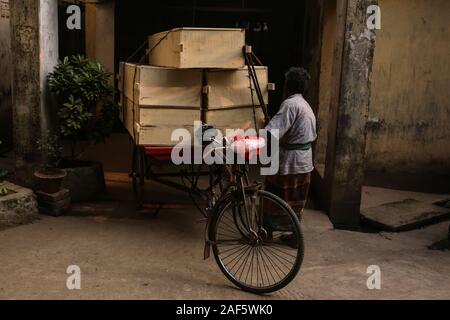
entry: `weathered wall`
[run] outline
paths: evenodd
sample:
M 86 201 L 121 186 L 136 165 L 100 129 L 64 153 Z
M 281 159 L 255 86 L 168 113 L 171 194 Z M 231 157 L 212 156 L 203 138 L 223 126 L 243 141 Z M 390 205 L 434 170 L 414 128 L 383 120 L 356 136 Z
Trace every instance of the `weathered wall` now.
M 51 127 L 51 121 L 56 117 L 56 111 L 53 107 L 51 100 L 51 95 L 47 83 L 48 74 L 53 71 L 59 57 L 58 38 L 58 10 L 57 1 L 53 0 L 40 0 L 40 10 L 39 15 L 40 31 L 39 35 L 40 51 L 40 69 L 41 103 L 42 108 L 41 112 L 41 125 L 44 130 Z
M 13 68 L 12 86 L 13 96 L 13 121 L 14 149 L 16 157 L 16 177 L 21 184 L 28 186 L 33 184 L 32 174 L 40 159 L 40 154 L 37 149 L 36 144 L 36 139 L 40 137 L 41 125 L 40 76 L 39 33 L 39 0 L 16 0 L 10 2 L 11 16 L 11 49 Z
M 0 76 L 0 140 L 2 143 L 0 146 L 0 151 L 8 149 L 12 146 L 12 111 L 11 82 L 11 56 L 10 52 L 11 48 L 10 43 L 10 22 L 9 18 L 10 14 L 9 7 L 9 0 L 0 0 Z
M 393 172 L 398 171 L 425 173 L 426 172 L 450 173 L 450 25 L 449 21 L 450 9 L 450 0 L 380 0 L 382 16 L 382 27 L 377 34 L 373 73 L 372 97 L 370 107 L 369 130 L 366 153 L 366 166 L 368 170 Z
M 326 154 L 328 134 L 328 126 L 330 106 L 331 82 L 333 59 L 333 53 L 335 40 L 336 18 L 336 0 L 328 0 L 324 2 L 323 15 L 323 25 L 322 44 L 321 57 L 320 80 L 318 117 L 317 115 L 318 138 L 315 151 L 315 159 L 319 173 L 320 173 L 323 178 L 323 172 Z
M 370 80 L 372 72 L 373 58 L 375 43 L 375 33 L 367 29 L 366 23 L 367 19 L 366 10 L 370 5 L 376 5 L 378 0 L 337 0 L 337 22 L 332 75 L 332 85 L 325 172 L 325 183 L 329 199 L 328 210 L 330 218 L 336 228 L 356 228 L 360 222 L 360 208 L 361 194 L 364 177 L 364 161 L 366 146 L 366 124 L 368 119 L 371 90 Z
M 106 67 L 109 71 L 114 72 L 114 65 L 115 61 L 114 57 L 115 47 L 115 1 L 109 1 L 104 3 L 90 4 L 86 4 L 86 56 L 90 59 L 97 61 Z
M 42 131 L 46 129 L 49 121 L 45 117 L 50 113 L 48 104 L 44 94 L 45 90 L 47 73 L 56 62 L 58 44 L 57 37 L 57 0 L 15 0 L 10 2 L 12 76 L 13 100 L 13 122 L 14 148 L 16 159 L 16 180 L 26 186 L 34 186 L 33 171 L 40 165 L 41 153 L 37 148 L 36 141 L 41 135 Z

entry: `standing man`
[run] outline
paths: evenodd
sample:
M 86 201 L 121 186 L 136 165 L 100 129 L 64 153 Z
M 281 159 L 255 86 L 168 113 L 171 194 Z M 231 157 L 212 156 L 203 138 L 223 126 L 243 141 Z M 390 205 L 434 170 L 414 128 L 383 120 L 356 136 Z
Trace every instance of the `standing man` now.
M 311 173 L 314 169 L 313 163 L 312 144 L 317 138 L 316 127 L 316 119 L 312 109 L 303 96 L 309 82 L 310 76 L 306 70 L 302 68 L 292 67 L 285 75 L 285 80 L 284 93 L 286 98 L 282 104 L 278 112 L 265 128 L 270 132 L 275 129 L 279 131 L 279 142 L 280 148 L 279 157 L 279 170 L 278 175 L 270 176 L 266 177 L 266 190 L 273 193 L 286 201 L 300 218 L 305 207 L 308 195 L 311 178 Z

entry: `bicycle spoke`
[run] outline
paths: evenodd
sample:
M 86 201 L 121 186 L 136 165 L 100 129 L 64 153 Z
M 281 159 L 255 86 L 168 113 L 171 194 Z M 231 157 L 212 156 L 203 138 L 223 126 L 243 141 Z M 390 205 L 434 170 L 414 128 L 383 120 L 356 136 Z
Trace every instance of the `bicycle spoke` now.
M 237 229 L 233 229 L 233 227 L 228 225 L 229 224 L 223 224 L 225 225 L 220 227 L 222 228 L 233 233 L 238 234 L 239 234 L 239 231 Z M 224 228 L 225 227 L 227 228 Z
M 251 247 L 249 247 L 249 250 L 245 259 L 242 265 L 238 269 L 236 272 L 236 276 L 237 274 L 241 268 L 242 266 L 241 275 L 240 273 L 239 278 L 240 280 L 245 269 L 245 267 L 247 263 L 248 259 L 250 256 L 251 251 Z
M 262 252 L 262 249 L 258 249 L 261 250 L 261 257 L 263 265 L 266 275 L 266 276 L 269 282 L 268 272 L 270 274 L 274 282 L 275 282 L 275 279 L 273 275 L 267 265 Z
M 275 256 L 289 263 L 293 262 L 291 261 L 286 258 L 281 256 L 267 247 L 266 249 L 270 252 Z M 295 260 L 295 256 L 290 256 L 293 257 Z
M 242 247 L 241 247 L 236 251 L 235 251 L 223 258 L 224 261 L 228 258 L 236 254 L 238 255 L 236 256 L 228 263 L 231 263 L 237 259 L 237 257 L 240 257 L 240 254 L 247 248 L 244 246 Z
M 297 252 L 298 249 L 290 248 L 285 245 L 269 243 L 268 242 L 265 246 L 269 248 L 271 247 L 273 248 L 277 248 L 278 252 L 279 250 L 280 252 L 290 256 L 293 258 L 296 258 L 296 255 L 291 254 L 290 252 Z M 283 251 L 285 250 L 291 250 L 289 251 Z
M 270 292 L 289 283 L 298 271 L 303 256 L 303 245 L 299 227 L 294 215 L 287 205 L 280 206 L 280 200 L 271 198 L 264 193 L 253 194 L 246 194 L 246 200 L 231 198 L 229 204 L 222 207 L 221 211 L 216 223 L 214 244 L 217 248 L 215 254 L 221 262 L 223 269 L 234 282 L 245 288 L 251 288 L 256 291 Z M 269 215 L 271 220 L 266 220 L 266 215 Z M 266 207 L 269 213 L 265 212 Z
M 223 254 L 231 251 L 237 249 L 235 248 L 228 248 L 228 249 L 221 251 L 223 250 L 219 250 L 219 254 Z M 231 246 L 235 247 L 237 246 L 241 246 L 243 245 L 235 244 L 233 245 L 228 245 Z
M 275 268 L 275 266 L 271 259 L 270 258 L 264 251 L 263 247 L 261 250 L 262 252 L 266 257 L 273 269 L 277 275 L 280 279 L 282 278 L 279 274 L 277 270 L 278 269 L 280 268 Z
M 254 252 L 252 249 L 252 256 L 251 256 L 249 268 L 248 268 L 245 280 L 245 282 L 247 282 L 248 276 L 253 265 L 253 262 Z
M 247 247 L 244 252 L 240 257 L 240 258 L 244 256 L 245 254 L 246 256 L 247 257 L 251 249 L 250 247 Z M 232 267 L 231 266 L 230 271 L 232 271 L 237 265 L 241 260 L 242 259 L 237 259 L 239 260 L 236 260 Z M 239 269 L 238 267 L 238 270 L 235 272 L 237 273 Z
M 266 249 L 269 253 L 275 263 L 275 259 L 277 261 L 284 267 L 288 270 L 289 270 L 289 267 L 285 265 L 285 263 L 276 256 L 278 255 L 276 255 L 271 252 L 270 252 L 268 248 L 263 248 Z M 283 269 L 280 268 L 281 272 Z M 277 266 L 279 266 L 278 264 Z
M 261 276 L 262 286 L 264 286 L 264 279 L 263 279 L 260 267 L 259 254 L 259 248 L 256 248 L 257 262 L 257 284 L 259 287 L 259 274 L 261 274 Z

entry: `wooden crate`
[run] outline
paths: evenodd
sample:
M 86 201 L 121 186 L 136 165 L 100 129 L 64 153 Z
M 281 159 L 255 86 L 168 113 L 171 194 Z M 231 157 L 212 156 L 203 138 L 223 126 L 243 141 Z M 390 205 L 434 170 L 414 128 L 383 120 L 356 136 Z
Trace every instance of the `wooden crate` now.
M 228 29 L 222 28 L 218 29 L 204 28 L 178 28 L 156 34 L 149 37 L 149 63 L 152 65 L 185 69 L 190 68 L 216 68 L 235 69 L 244 67 L 245 61 L 243 54 L 243 49 L 245 45 L 245 29 Z
M 210 70 L 206 71 L 206 77 L 208 96 L 207 106 L 208 110 L 214 109 L 231 108 L 252 106 L 252 95 L 250 89 L 250 85 L 248 68 L 246 67 L 236 70 Z M 263 96 L 266 104 L 268 104 L 269 96 L 268 67 L 258 66 L 255 69 Z M 255 90 L 253 93 L 253 101 L 257 106 L 259 103 Z M 251 88 L 254 88 L 253 83 Z
M 210 70 L 206 71 L 207 93 L 207 109 L 205 112 L 205 122 L 217 128 L 222 130 L 224 134 L 226 129 L 262 129 L 264 126 L 264 114 L 260 106 L 256 92 L 253 93 L 253 102 L 250 86 L 248 67 L 237 70 Z M 270 85 L 268 81 L 268 68 L 257 66 L 256 72 L 266 105 L 268 104 L 269 96 L 268 94 Z M 256 112 L 257 127 L 255 128 L 255 114 Z M 257 106 L 254 112 L 253 105 Z
M 119 84 L 121 111 L 120 116 L 122 121 L 137 145 L 174 145 L 178 143 L 171 141 L 171 132 L 177 128 L 185 128 L 193 132 L 194 121 L 201 121 L 202 86 L 203 76 L 202 71 L 186 70 L 120 63 L 119 72 Z
M 201 103 L 202 81 L 203 74 L 201 70 L 182 70 L 171 68 L 159 67 L 144 65 L 137 65 L 129 63 L 121 63 L 119 73 L 119 90 L 132 100 L 136 101 L 141 106 L 147 106 L 193 108 L 201 108 Z M 133 80 L 135 89 L 133 94 Z
M 241 107 L 237 108 L 224 108 L 220 109 L 208 110 L 205 117 L 206 123 L 213 126 L 218 129 L 221 130 L 223 135 L 226 135 L 226 130 L 228 129 L 232 130 L 243 129 L 241 130 L 255 129 L 259 130 L 264 128 L 264 114 L 261 108 L 257 107 L 254 112 L 253 107 Z M 254 114 L 256 114 L 256 128 L 255 125 L 255 120 Z

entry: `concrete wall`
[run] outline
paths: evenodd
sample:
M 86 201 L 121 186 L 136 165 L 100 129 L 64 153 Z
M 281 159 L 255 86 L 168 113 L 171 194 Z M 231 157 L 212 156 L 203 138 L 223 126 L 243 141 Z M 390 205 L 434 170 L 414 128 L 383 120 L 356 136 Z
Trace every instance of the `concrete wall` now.
M 10 23 L 9 0 L 0 0 L 0 76 L 0 141 L 4 142 L 0 146 L 0 151 L 10 148 L 12 145 L 12 108 L 11 85 L 12 69 L 10 35 Z
M 330 101 L 332 81 L 332 76 L 333 54 L 335 41 L 336 27 L 336 0 L 328 0 L 324 2 L 323 15 L 323 27 L 320 74 L 319 103 L 319 107 L 317 119 L 318 133 L 318 139 L 315 151 L 315 159 L 317 168 L 322 177 L 325 161 L 327 146 L 330 105 Z
M 58 56 L 58 47 L 57 0 L 15 0 L 10 2 L 11 38 L 12 75 L 13 101 L 13 124 L 14 146 L 16 165 L 16 179 L 21 185 L 34 186 L 33 171 L 41 165 L 42 156 L 36 145 L 36 141 L 47 128 L 49 121 L 46 117 L 52 113 L 46 95 L 46 76 L 55 64 Z
M 393 172 L 400 171 L 419 173 L 434 172 L 441 173 L 450 173 L 450 25 L 449 21 L 450 9 L 450 0 L 380 0 L 382 16 L 382 29 L 377 32 L 375 55 L 373 70 L 372 93 L 370 112 L 366 164 L 368 170 Z
M 95 4 L 91 3 L 86 4 L 86 56 L 90 59 L 97 61 L 107 68 L 109 71 L 114 72 L 115 54 L 115 1 L 107 1 L 109 2 Z

